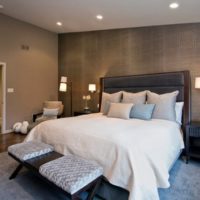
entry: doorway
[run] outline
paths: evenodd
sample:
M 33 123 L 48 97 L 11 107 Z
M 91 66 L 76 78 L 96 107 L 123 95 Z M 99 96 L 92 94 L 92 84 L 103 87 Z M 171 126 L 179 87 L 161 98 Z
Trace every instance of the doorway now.
M 0 133 L 2 134 L 6 133 L 6 63 L 4 63 L 0 62 Z

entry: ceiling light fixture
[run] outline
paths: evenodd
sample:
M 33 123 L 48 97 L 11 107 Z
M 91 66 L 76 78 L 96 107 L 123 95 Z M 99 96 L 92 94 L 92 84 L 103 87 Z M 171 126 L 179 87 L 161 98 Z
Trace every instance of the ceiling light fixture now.
M 62 26 L 62 22 L 58 22 L 56 23 L 58 26 Z
M 102 20 L 103 18 L 103 16 L 102 15 L 98 15 L 95 17 L 99 20 Z
M 0 9 L 3 9 L 5 7 L 2 5 L 0 5 Z
M 171 9 L 175 9 L 179 7 L 179 4 L 175 2 L 173 4 L 172 2 L 169 6 Z

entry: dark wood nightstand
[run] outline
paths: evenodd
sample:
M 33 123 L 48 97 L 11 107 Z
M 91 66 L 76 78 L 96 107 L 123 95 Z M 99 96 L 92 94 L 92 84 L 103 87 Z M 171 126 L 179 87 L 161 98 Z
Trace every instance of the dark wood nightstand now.
M 82 110 L 84 111 L 76 111 L 74 112 L 74 116 L 85 115 L 86 114 L 97 113 L 95 112 L 90 110 L 86 111 Z
M 192 122 L 186 126 L 186 162 L 187 164 L 190 157 L 191 155 L 191 157 L 200 158 L 200 146 L 198 145 L 194 145 L 192 144 L 196 141 L 194 140 L 200 140 L 200 122 Z

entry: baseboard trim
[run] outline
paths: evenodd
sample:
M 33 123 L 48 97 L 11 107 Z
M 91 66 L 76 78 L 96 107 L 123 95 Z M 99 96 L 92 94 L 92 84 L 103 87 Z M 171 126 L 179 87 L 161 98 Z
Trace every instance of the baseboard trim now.
M 3 134 L 7 134 L 13 132 L 13 130 L 11 128 L 10 130 L 6 130 L 3 132 L 1 133 Z

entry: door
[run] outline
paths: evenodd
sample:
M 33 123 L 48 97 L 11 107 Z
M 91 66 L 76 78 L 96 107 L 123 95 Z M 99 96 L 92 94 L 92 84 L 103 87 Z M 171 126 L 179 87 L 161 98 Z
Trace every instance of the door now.
M 0 62 L 0 133 L 6 133 L 6 90 L 5 92 L 6 88 L 6 64 Z

